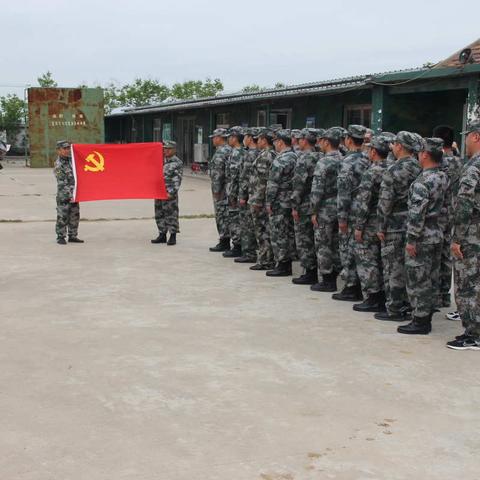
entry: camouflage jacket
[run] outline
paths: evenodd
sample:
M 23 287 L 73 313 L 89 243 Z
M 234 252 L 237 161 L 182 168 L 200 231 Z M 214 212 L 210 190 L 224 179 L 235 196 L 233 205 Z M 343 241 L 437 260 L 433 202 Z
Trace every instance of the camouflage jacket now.
M 255 160 L 260 153 L 258 149 L 254 148 L 255 149 L 248 149 L 243 160 L 242 167 L 240 172 L 239 189 L 239 199 L 247 201 L 251 192 L 252 188 L 253 174 L 253 165 Z
M 308 150 L 306 151 L 301 151 L 298 156 L 294 171 L 291 200 L 292 200 L 292 207 L 302 215 L 307 215 L 311 214 L 310 199 L 310 195 L 315 167 L 318 160 L 318 156 L 316 152 L 312 150 Z
M 312 214 L 321 214 L 330 220 L 336 219 L 337 211 L 337 181 L 338 173 L 341 167 L 342 157 L 341 153 L 337 150 L 328 153 L 318 160 L 314 170 L 310 198 L 311 210 Z
M 337 178 L 337 188 L 338 192 L 337 201 L 337 215 L 340 223 L 347 223 L 352 213 L 352 205 L 358 193 L 358 188 L 363 174 L 368 168 L 370 164 L 368 160 L 361 151 L 350 152 L 343 160 L 341 168 Z
M 182 181 L 183 169 L 183 163 L 176 155 L 172 155 L 174 156 L 168 158 L 164 156 L 164 164 L 163 169 L 167 192 L 172 198 L 176 197 Z
M 73 195 L 75 186 L 75 178 L 73 170 L 72 159 L 69 157 L 57 157 L 55 162 L 53 171 L 57 181 L 57 198 L 62 201 L 69 201 L 73 199 Z
M 448 186 L 448 178 L 446 173 L 437 168 L 433 168 L 424 170 L 411 185 L 409 190 L 408 205 L 407 232 L 407 242 L 413 244 L 417 243 L 430 244 L 437 244 L 443 242 L 443 228 L 441 223 L 441 219 L 445 214 L 445 196 Z
M 449 182 L 449 186 L 447 190 L 446 197 L 447 216 L 445 222 L 445 228 L 449 230 L 452 228 L 454 217 L 454 200 L 458 192 L 460 176 L 463 168 L 464 163 L 460 156 L 444 154 L 441 167 L 441 170 L 447 174 Z
M 227 194 L 228 200 L 230 204 L 237 204 L 239 199 L 240 183 L 240 174 L 246 153 L 244 147 L 237 147 L 231 149 L 230 155 L 227 168 Z
M 352 210 L 354 218 L 354 223 L 355 229 L 373 234 L 377 233 L 377 209 L 378 205 L 380 188 L 384 173 L 387 167 L 387 160 L 378 162 L 374 162 L 363 174 L 358 190 L 355 203 Z
M 266 199 L 266 192 L 268 179 L 271 166 L 276 155 L 275 151 L 271 148 L 260 150 L 260 151 L 252 165 L 252 180 L 250 186 L 249 197 L 248 204 L 254 206 L 264 206 Z
M 453 241 L 460 244 L 469 243 L 480 245 L 480 153 L 478 153 L 470 158 L 462 170 L 459 182 L 458 192 L 455 204 L 455 213 L 454 222 Z
M 291 208 L 291 204 L 292 182 L 297 156 L 292 149 L 287 149 L 277 155 L 274 159 L 271 166 L 268 179 L 266 193 L 266 205 L 271 206 L 272 210 L 279 209 L 286 209 Z
M 227 169 L 231 148 L 225 144 L 224 145 L 217 147 L 215 152 L 209 162 L 209 166 L 211 181 L 212 193 L 216 195 L 222 195 L 224 198 L 226 194 Z
M 411 183 L 417 178 L 421 171 L 421 168 L 416 158 L 412 157 L 405 157 L 398 160 L 385 171 L 380 189 L 377 215 L 378 213 L 378 232 L 404 232 L 406 229 L 406 224 L 408 213 L 408 194 Z

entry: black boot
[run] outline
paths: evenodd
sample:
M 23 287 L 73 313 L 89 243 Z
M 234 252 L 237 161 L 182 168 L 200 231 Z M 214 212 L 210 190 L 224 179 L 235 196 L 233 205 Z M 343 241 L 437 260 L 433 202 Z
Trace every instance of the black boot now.
M 401 326 L 397 328 L 398 333 L 414 335 L 426 335 L 430 333 L 432 329 L 431 324 L 432 315 L 431 314 L 425 317 L 420 317 L 414 316 L 412 321 L 408 324 Z
M 57 240 L 57 244 L 64 245 L 68 244 L 67 243 L 64 237 L 58 237 Z
M 256 258 L 242 255 L 241 257 L 235 258 L 234 262 L 237 263 L 248 264 L 252 263 L 255 264 L 256 262 Z
M 334 272 L 322 275 L 322 279 L 320 282 L 313 285 L 309 288 L 313 291 L 326 292 L 333 292 L 337 291 L 337 274 Z
M 288 276 L 292 275 L 292 262 L 290 261 L 283 261 L 278 263 L 276 267 L 272 270 L 266 272 L 266 276 L 273 277 L 281 277 Z
M 366 300 L 362 303 L 353 305 L 353 310 L 361 312 L 385 312 L 385 297 L 383 292 L 375 292 L 377 293 L 370 294 Z
M 250 270 L 257 271 L 264 271 L 273 269 L 276 266 L 273 264 L 256 264 L 250 267 L 249 266 Z
M 68 241 L 70 243 L 83 243 L 85 242 L 77 237 L 69 236 Z
M 401 321 L 399 322 L 405 321 L 411 318 L 409 311 L 405 310 L 400 310 L 402 311 L 388 313 L 387 311 L 379 312 L 380 313 L 375 313 L 374 318 L 379 320 L 386 321 Z
M 167 245 L 170 246 L 176 245 L 176 233 L 171 233 L 168 240 Z
M 209 251 L 214 252 L 224 252 L 230 249 L 230 238 L 221 238 L 219 242 L 215 247 L 211 247 L 210 246 Z
M 241 251 L 241 247 L 240 245 L 236 245 L 234 244 L 232 249 L 230 250 L 228 250 L 223 253 L 223 257 L 228 258 L 235 258 L 240 257 L 242 253 Z
M 162 233 L 155 239 L 151 240 L 152 245 L 153 244 L 157 244 L 166 243 L 167 241 L 166 233 Z
M 318 281 L 318 277 L 317 268 L 313 269 L 306 270 L 304 274 L 297 278 L 292 278 L 292 283 L 299 285 L 313 285 L 317 283 Z
M 336 300 L 345 301 L 359 301 L 363 300 L 363 296 L 361 292 L 361 287 L 359 283 L 355 285 L 349 287 L 345 286 L 341 292 L 332 295 L 332 299 Z

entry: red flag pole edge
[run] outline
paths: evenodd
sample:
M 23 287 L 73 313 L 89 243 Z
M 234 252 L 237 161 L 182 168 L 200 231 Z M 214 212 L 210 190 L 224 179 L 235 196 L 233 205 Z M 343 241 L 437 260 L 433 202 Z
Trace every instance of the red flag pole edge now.
M 77 193 L 77 175 L 76 171 L 75 156 L 74 154 L 73 143 L 70 148 L 71 148 L 72 168 L 73 168 L 74 180 L 75 181 L 74 186 L 73 197 L 72 201 L 74 201 L 76 199 Z

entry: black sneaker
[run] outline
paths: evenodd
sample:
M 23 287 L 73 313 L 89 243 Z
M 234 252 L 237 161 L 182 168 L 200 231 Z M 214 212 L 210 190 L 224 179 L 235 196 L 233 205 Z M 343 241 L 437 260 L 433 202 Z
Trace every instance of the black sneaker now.
M 68 240 L 69 243 L 83 243 L 85 242 L 77 237 L 69 237 Z
M 480 351 L 480 340 L 477 340 L 470 336 L 466 336 L 466 338 L 453 340 L 454 341 L 447 342 L 446 346 L 451 349 L 460 350 L 476 350 Z
M 265 271 L 270 270 L 274 268 L 274 265 L 272 264 L 256 264 L 248 268 L 251 270 L 256 271 Z
M 59 238 L 57 238 L 57 244 L 62 245 L 66 245 L 67 243 L 65 239 L 66 238 L 61 237 Z

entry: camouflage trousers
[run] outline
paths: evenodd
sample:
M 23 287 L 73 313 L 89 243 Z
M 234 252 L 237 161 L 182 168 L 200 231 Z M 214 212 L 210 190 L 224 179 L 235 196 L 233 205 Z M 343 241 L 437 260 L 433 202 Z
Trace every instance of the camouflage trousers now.
M 229 228 L 229 224 L 228 207 L 226 199 L 218 200 L 213 200 L 216 225 L 219 236 L 219 239 L 229 238 L 230 234 Z
M 314 228 L 314 236 L 318 270 L 319 274 L 324 275 L 329 274 L 333 272 L 338 274 L 341 270 L 341 266 L 339 252 L 339 244 L 338 223 L 336 219 L 317 217 L 319 226 Z
M 444 240 L 441 249 L 441 262 L 439 276 L 439 286 L 440 290 L 439 307 L 449 306 L 451 299 L 450 293 L 452 281 L 452 258 L 450 249 L 452 237 L 451 232 L 444 232 Z
M 294 223 L 295 238 L 296 250 L 298 254 L 301 265 L 305 270 L 313 270 L 317 268 L 317 261 L 316 256 L 313 225 L 311 219 L 311 214 L 299 215 L 299 221 Z
M 454 264 L 455 296 L 457 307 L 467 334 L 480 340 L 480 245 L 476 244 L 466 243 L 461 245 L 463 256 L 463 260 L 455 259 Z
M 252 218 L 256 240 L 258 246 L 257 253 L 257 263 L 261 265 L 267 265 L 273 263 L 273 253 L 270 240 L 270 231 L 268 215 L 263 207 L 262 210 L 258 211 L 251 207 Z
M 375 232 L 365 232 L 363 234 L 363 242 L 355 242 L 354 250 L 357 272 L 361 286 L 363 295 L 366 299 L 369 295 L 383 291 L 384 287 L 382 262 L 381 253 L 381 244 L 377 237 Z
M 359 278 L 358 278 L 355 260 L 355 247 L 354 230 L 349 224 L 348 230 L 346 234 L 339 234 L 339 246 L 340 258 L 342 266 L 341 276 L 345 283 L 346 287 L 357 285 L 359 282 Z
M 241 239 L 242 255 L 256 260 L 257 254 L 257 244 L 255 236 L 255 230 L 254 228 L 252 214 L 248 205 L 240 206 L 239 216 L 240 214 Z
M 385 242 L 381 245 L 381 250 L 387 311 L 390 313 L 397 313 L 408 304 L 408 299 L 406 291 L 405 261 L 406 232 L 392 232 L 385 234 Z
M 417 244 L 417 254 L 414 258 L 405 252 L 406 287 L 409 301 L 413 309 L 413 314 L 417 317 L 424 317 L 429 316 L 438 305 L 439 287 L 438 282 L 441 258 L 441 244 L 420 244 Z
M 280 208 L 273 211 L 272 215 L 269 216 L 270 238 L 274 259 L 276 263 L 292 260 L 294 253 L 294 245 L 292 244 L 293 232 L 293 219 L 291 215 L 291 209 L 280 209 Z
M 228 221 L 230 237 L 233 245 L 241 245 L 241 227 L 240 212 L 238 207 L 233 208 L 229 206 L 228 209 Z
M 170 200 L 160 200 L 156 199 L 154 202 L 155 220 L 160 234 L 169 233 L 179 233 L 179 219 L 178 196 Z
M 73 203 L 57 197 L 57 209 L 56 232 L 57 238 L 66 238 L 68 230 L 68 237 L 77 237 L 80 218 L 80 212 L 79 203 Z

